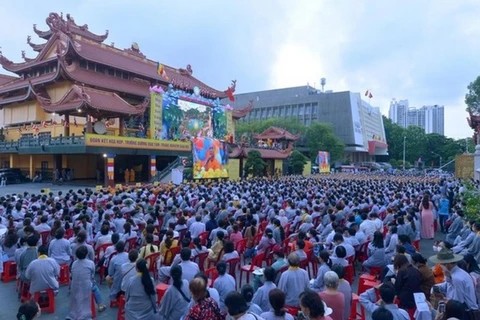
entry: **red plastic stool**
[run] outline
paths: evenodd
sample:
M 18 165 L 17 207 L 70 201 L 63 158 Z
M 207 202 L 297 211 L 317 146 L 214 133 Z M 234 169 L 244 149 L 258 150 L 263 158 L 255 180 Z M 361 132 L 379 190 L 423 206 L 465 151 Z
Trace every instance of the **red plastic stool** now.
M 381 275 L 382 271 L 382 267 L 371 267 L 370 270 L 370 274 L 376 277 L 379 277 L 377 276 Z
M 70 281 L 70 271 L 69 266 L 70 265 L 64 264 L 60 266 L 60 272 L 58 280 L 59 281 L 59 285 L 68 285 Z
M 297 317 L 298 313 L 300 310 L 300 308 L 291 306 L 284 306 L 285 309 L 287 313 L 288 313 L 294 317 L 295 318 Z
M 160 283 L 158 284 L 157 284 L 155 288 L 156 288 L 157 296 L 157 305 L 160 304 L 162 298 L 169 286 L 169 285 L 164 283 Z
M 17 270 L 17 266 L 15 262 L 13 261 L 7 261 L 3 263 L 3 271 L 1 279 L 4 282 L 8 282 L 14 280 L 16 280 Z
M 375 281 L 376 279 L 376 277 L 370 274 L 365 274 L 367 273 L 360 275 L 360 282 L 367 281 Z
M 380 283 L 381 282 L 373 281 L 363 281 L 365 282 L 360 282 L 358 288 L 358 294 L 360 294 L 371 288 L 373 288 L 379 285 Z
M 21 281 L 21 286 L 20 290 L 21 294 L 20 296 L 20 300 L 22 303 L 30 300 L 31 299 L 31 295 L 29 291 L 30 289 L 30 283 Z
M 412 245 L 416 250 L 417 251 L 421 250 L 420 249 L 420 240 L 417 240 L 413 241 Z
M 125 300 L 124 295 L 121 295 L 119 298 L 118 306 L 117 319 L 118 320 L 125 320 Z
M 53 289 L 48 289 L 46 290 L 34 293 L 34 299 L 39 305 L 42 312 L 46 311 L 50 313 L 55 313 L 55 299 Z M 47 300 L 44 299 L 46 294 Z
M 349 320 L 352 320 L 365 319 L 364 315 L 364 311 L 360 304 L 359 303 L 359 298 L 357 294 L 352 293 L 352 301 L 351 310 L 349 318 Z M 360 307 L 361 308 L 360 313 L 358 313 L 358 307 Z
M 95 294 L 91 293 L 91 308 L 92 318 L 95 319 L 96 319 L 96 304 L 95 302 L 94 295 Z

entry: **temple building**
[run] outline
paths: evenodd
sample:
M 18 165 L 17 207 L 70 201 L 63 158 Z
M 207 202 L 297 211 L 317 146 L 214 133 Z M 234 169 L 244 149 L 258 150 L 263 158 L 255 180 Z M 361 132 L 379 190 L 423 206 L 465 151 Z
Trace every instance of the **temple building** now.
M 165 99 L 171 104 L 180 105 L 179 109 L 200 107 L 207 108 L 220 108 L 219 100 L 233 95 L 235 88 L 235 80 L 225 92 L 210 87 L 194 77 L 191 65 L 176 69 L 149 59 L 142 53 L 138 44 L 134 42 L 130 48 L 122 49 L 115 47 L 114 43 L 106 44 L 108 30 L 102 35 L 92 33 L 87 25 L 78 25 L 70 15 L 50 13 L 46 20 L 48 30 L 40 31 L 35 24 L 33 30 L 43 43 L 37 44 L 28 36 L 27 43 L 38 55 L 31 59 L 22 51 L 23 62 L 12 62 L 0 52 L 0 63 L 4 69 L 18 76 L 0 75 L 0 167 L 19 168 L 31 178 L 41 172 L 43 179 L 51 179 L 55 174 L 68 175 L 70 179 L 94 179 L 111 184 L 124 181 L 125 169 L 135 170 L 134 181 L 145 181 L 179 156 L 189 156 L 193 150 L 187 126 L 181 123 L 186 114 L 167 114 L 170 118 L 165 121 Z M 213 119 L 219 128 L 219 121 L 228 122 L 228 131 L 225 124 L 222 132 L 232 135 L 235 120 L 245 116 L 254 107 L 250 105 L 242 109 L 221 109 L 226 115 Z M 154 110 L 155 104 L 160 96 L 160 107 Z M 192 128 L 203 123 L 193 121 Z M 164 126 L 168 121 L 168 133 Z
M 284 129 L 271 126 L 261 133 L 252 135 L 253 141 L 248 141 L 246 136 L 242 136 L 241 141 L 238 142 L 230 154 L 230 175 L 232 179 L 247 176 L 243 169 L 249 152 L 253 150 L 259 151 L 262 158 L 266 163 L 266 166 L 264 175 L 269 177 L 278 176 L 288 173 L 289 170 L 287 161 L 285 161 L 290 155 L 293 149 L 294 142 L 298 140 L 301 136 L 300 134 L 292 134 Z M 310 175 L 310 164 L 310 162 L 305 170 Z M 233 173 L 237 173 L 238 177 Z

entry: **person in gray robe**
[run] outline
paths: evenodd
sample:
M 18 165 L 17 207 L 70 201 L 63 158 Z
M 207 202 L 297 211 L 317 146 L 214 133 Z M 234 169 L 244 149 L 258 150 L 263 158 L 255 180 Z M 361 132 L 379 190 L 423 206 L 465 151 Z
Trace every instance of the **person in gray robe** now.
M 234 278 L 229 274 L 227 272 L 228 265 L 223 261 L 221 261 L 217 264 L 216 268 L 218 272 L 219 276 L 215 281 L 213 287 L 218 291 L 220 298 L 220 302 L 219 306 L 222 312 L 226 312 L 227 310 L 224 302 L 226 297 L 231 291 L 235 291 L 236 287 L 236 283 Z
M 299 307 L 299 298 L 300 294 L 310 287 L 310 284 L 307 271 L 299 268 L 300 259 L 296 253 L 291 253 L 288 257 L 288 261 L 290 266 L 289 270 L 282 273 L 279 281 L 278 288 L 283 291 L 286 295 L 286 299 L 285 304 L 289 306 Z
M 462 230 L 463 226 L 463 220 L 462 220 L 464 215 L 462 211 L 458 210 L 456 214 L 453 217 L 452 215 L 453 221 L 448 230 L 448 233 L 445 240 L 454 245 L 455 240 Z
M 111 300 L 116 300 L 117 296 L 121 290 L 121 284 L 123 275 L 122 272 L 122 265 L 129 262 L 128 253 L 124 252 L 125 248 L 125 243 L 119 240 L 115 246 L 117 253 L 117 255 L 113 257 L 109 264 L 108 271 L 108 278 L 113 279 L 113 283 L 110 289 L 110 293 L 109 295 Z
M 70 298 L 71 296 L 70 309 L 66 319 L 75 320 L 88 320 L 92 319 L 91 304 L 92 287 L 95 274 L 95 267 L 94 262 L 86 258 L 88 254 L 88 250 L 86 246 L 82 246 L 76 249 L 76 261 L 72 264 L 71 273 Z
M 181 266 L 182 270 L 183 278 L 190 282 L 200 270 L 198 264 L 190 260 L 192 252 L 190 248 L 183 248 L 180 252 L 181 262 L 177 265 Z M 159 267 L 158 278 L 159 281 L 165 283 L 169 280 L 169 275 L 171 272 L 171 267 L 169 266 Z M 170 284 L 172 283 L 172 279 L 170 279 Z
M 131 278 L 126 290 L 125 295 L 126 304 L 125 305 L 125 320 L 150 320 L 155 319 L 156 305 L 155 306 L 156 294 L 152 277 L 151 279 L 148 269 L 146 259 L 139 259 L 136 265 L 136 269 L 139 274 Z
M 32 295 L 37 292 L 42 291 L 48 289 L 52 289 L 56 292 L 58 292 L 59 284 L 57 279 L 60 273 L 60 267 L 57 262 L 53 259 L 48 257 L 47 254 L 48 250 L 46 246 L 40 246 L 38 249 L 38 258 L 30 263 L 28 267 L 25 272 L 25 279 L 30 282 L 30 288 L 29 290 Z
M 170 269 L 170 276 L 173 282 L 173 284 L 169 286 L 160 304 L 159 315 L 159 320 L 179 320 L 185 316 L 189 309 L 189 304 L 191 301 L 191 294 L 189 288 L 189 282 L 184 279 L 182 281 L 182 267 L 178 265 L 174 266 Z

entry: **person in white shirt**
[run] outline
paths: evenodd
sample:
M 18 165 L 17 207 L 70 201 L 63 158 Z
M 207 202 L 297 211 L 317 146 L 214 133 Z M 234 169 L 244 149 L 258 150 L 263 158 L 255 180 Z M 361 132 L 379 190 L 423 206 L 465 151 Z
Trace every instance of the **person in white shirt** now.
M 369 216 L 368 219 L 366 214 L 362 214 L 362 219 L 364 220 L 360 225 L 359 229 L 366 235 L 367 239 L 369 239 L 373 237 L 373 235 L 377 229 L 377 225 L 373 220 L 372 216 Z
M 202 221 L 201 222 L 202 218 L 200 215 L 196 215 L 195 218 L 195 222 L 193 222 L 189 228 L 189 229 L 191 236 L 192 239 L 197 238 L 201 233 L 205 232 L 205 225 Z

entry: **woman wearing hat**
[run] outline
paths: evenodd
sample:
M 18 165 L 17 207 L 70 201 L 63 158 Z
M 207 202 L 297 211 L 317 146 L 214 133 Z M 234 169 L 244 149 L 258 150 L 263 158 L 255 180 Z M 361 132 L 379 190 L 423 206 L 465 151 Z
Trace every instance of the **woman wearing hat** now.
M 438 254 L 429 258 L 430 261 L 441 265 L 445 275 L 446 281 L 435 286 L 439 288 L 441 293 L 448 299 L 452 299 L 460 301 L 461 303 L 465 303 L 467 310 L 478 310 L 478 305 L 475 290 L 475 286 L 472 277 L 464 270 L 457 266 L 457 262 L 464 259 L 461 255 L 453 254 L 453 252 L 447 249 L 442 249 Z

